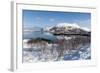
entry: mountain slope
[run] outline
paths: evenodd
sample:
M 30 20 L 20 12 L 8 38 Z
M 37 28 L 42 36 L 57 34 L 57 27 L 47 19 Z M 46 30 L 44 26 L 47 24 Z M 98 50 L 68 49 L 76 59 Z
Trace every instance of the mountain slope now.
M 60 23 L 55 26 L 53 26 L 53 27 L 48 29 L 49 32 L 56 34 L 89 34 L 90 36 L 90 29 L 89 29 L 85 27 L 81 27 L 77 24 L 73 23 L 75 24 L 65 23 Z

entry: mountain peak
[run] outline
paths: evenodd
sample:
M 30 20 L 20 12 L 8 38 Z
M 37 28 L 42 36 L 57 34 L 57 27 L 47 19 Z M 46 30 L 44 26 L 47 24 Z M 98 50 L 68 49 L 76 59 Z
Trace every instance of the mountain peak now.
M 71 27 L 76 28 L 80 28 L 80 26 L 78 24 L 74 23 L 60 23 L 55 26 L 57 27 Z
M 90 32 L 90 31 L 91 30 L 86 27 L 82 27 L 80 26 L 76 23 L 60 23 L 55 26 L 59 28 L 61 27 L 64 27 L 68 29 L 68 27 L 72 28 L 73 30 L 73 28 L 78 29 L 82 29 L 82 30 Z

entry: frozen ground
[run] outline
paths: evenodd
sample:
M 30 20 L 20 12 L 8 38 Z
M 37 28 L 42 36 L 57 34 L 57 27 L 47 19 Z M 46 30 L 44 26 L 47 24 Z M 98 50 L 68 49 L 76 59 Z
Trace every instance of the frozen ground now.
M 25 46 L 24 45 L 23 52 L 23 62 L 25 63 L 26 62 L 30 63 L 31 62 L 42 62 L 55 61 L 59 61 L 64 60 L 62 61 L 75 60 L 84 60 L 91 59 L 91 52 L 90 45 L 89 44 L 85 46 L 84 46 L 77 50 L 73 50 L 67 51 L 66 52 L 64 55 L 64 57 L 59 59 L 60 60 L 57 59 L 58 55 L 58 50 L 57 52 L 56 44 L 54 47 L 52 52 L 51 46 L 52 45 L 48 44 L 47 48 L 44 53 L 41 52 L 41 48 L 38 46 L 39 47 L 34 46 L 33 49 L 29 48 Z

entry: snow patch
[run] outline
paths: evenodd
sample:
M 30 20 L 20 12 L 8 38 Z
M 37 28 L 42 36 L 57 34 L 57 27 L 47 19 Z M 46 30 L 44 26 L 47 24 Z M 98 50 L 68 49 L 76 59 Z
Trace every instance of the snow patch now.
M 75 23 L 59 23 L 55 26 L 57 27 L 60 28 L 58 27 L 63 27 L 68 28 L 66 27 L 71 27 L 72 29 L 75 28 L 81 29 L 89 32 L 91 30 L 89 28 L 85 27 L 80 27 L 79 24 Z
M 55 26 L 60 27 L 68 27 L 69 26 L 75 28 L 80 28 L 80 26 L 78 24 L 74 23 L 60 23 Z

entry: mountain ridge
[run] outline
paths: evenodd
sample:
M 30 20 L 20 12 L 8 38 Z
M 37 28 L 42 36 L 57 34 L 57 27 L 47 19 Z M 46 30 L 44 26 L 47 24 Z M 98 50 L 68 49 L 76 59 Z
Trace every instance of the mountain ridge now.
M 82 27 L 75 23 L 72 24 L 68 23 L 60 23 L 56 25 L 49 28 L 50 27 L 48 27 L 43 30 L 56 34 L 90 34 L 91 31 L 89 31 L 91 30 L 85 27 Z

